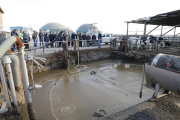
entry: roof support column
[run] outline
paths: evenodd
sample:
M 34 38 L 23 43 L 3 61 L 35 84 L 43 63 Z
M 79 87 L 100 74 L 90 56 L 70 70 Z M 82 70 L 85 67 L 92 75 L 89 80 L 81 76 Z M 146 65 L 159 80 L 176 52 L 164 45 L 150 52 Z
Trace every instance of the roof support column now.
M 146 22 L 145 20 L 144 27 L 144 37 L 146 34 Z
M 161 27 L 161 33 L 160 37 L 162 37 L 163 25 Z
M 129 23 L 127 21 L 127 33 L 126 40 L 125 49 L 125 53 L 127 53 L 127 48 L 128 36 L 128 25 Z
M 176 31 L 176 26 L 174 29 L 174 36 L 173 40 L 175 41 L 175 37 Z

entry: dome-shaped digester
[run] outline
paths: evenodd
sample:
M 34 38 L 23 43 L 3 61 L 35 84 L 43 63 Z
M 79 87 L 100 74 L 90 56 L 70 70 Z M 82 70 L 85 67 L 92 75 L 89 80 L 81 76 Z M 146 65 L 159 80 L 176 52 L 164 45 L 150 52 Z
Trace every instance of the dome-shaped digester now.
M 59 32 L 63 30 L 67 31 L 71 31 L 71 29 L 70 28 L 59 23 L 58 23 L 52 22 L 54 23 L 48 23 L 42 26 L 39 30 L 42 30 L 44 32 L 50 32 L 50 31 L 54 33 L 58 31 Z
M 77 30 L 77 33 L 81 33 L 79 32 L 85 33 L 83 32 L 92 34 L 94 33 L 97 34 L 99 30 L 98 27 L 92 24 L 85 24 L 81 25 Z

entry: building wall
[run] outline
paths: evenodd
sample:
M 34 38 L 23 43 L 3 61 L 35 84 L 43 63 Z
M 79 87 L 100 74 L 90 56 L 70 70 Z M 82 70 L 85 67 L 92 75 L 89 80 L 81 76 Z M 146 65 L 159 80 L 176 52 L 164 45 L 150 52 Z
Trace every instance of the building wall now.
M 2 14 L 0 11 L 0 25 L 3 25 Z

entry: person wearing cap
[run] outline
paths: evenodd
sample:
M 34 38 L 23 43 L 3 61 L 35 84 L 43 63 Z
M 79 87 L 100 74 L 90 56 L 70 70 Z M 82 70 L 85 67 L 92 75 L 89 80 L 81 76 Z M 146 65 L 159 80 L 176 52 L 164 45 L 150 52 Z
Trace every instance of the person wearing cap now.
M 28 35 L 26 29 L 23 34 L 23 43 L 29 43 L 30 39 Z M 25 44 L 25 49 L 29 48 L 29 44 Z
M 82 35 L 83 43 L 83 47 L 86 47 L 86 34 L 85 31 L 83 37 Z
M 38 43 L 36 31 L 35 30 L 32 36 L 32 37 L 34 41 L 34 47 L 37 47 L 37 41 Z
M 44 40 L 44 33 L 43 35 L 42 31 L 41 29 L 39 34 L 40 46 L 42 44 L 43 46 Z
M 19 34 L 19 38 L 23 41 L 23 30 L 21 30 Z
M 11 36 L 15 36 L 19 37 L 17 29 L 15 29 L 11 32 Z M 16 44 L 14 42 L 13 47 L 13 51 L 17 50 L 16 49 Z
M 102 36 L 99 30 L 98 33 L 98 43 L 99 47 L 97 48 L 101 48 L 101 42 Z

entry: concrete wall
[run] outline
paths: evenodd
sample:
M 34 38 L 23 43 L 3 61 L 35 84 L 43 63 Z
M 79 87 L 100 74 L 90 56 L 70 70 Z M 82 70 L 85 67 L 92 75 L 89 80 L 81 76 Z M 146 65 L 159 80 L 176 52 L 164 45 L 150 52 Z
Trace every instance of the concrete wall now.
M 0 25 L 3 25 L 2 13 L 0 11 Z
M 63 53 L 61 50 L 60 52 L 56 52 L 52 54 L 47 54 L 35 56 L 38 57 L 43 57 L 47 59 L 45 63 L 42 62 L 37 60 L 38 62 L 44 66 L 44 67 L 39 70 L 36 64 L 33 65 L 33 72 L 36 73 L 49 70 L 52 69 L 58 69 L 63 68 Z M 80 64 L 82 63 L 86 63 L 92 61 L 108 58 L 112 57 L 111 56 L 111 52 L 109 48 L 100 48 L 102 49 L 98 49 L 84 50 L 80 51 L 79 55 L 80 60 Z M 77 63 L 77 52 L 71 51 L 69 51 L 69 64 L 70 66 L 78 64 Z M 31 69 L 31 62 L 29 61 L 27 61 L 27 65 L 28 71 L 29 73 Z

